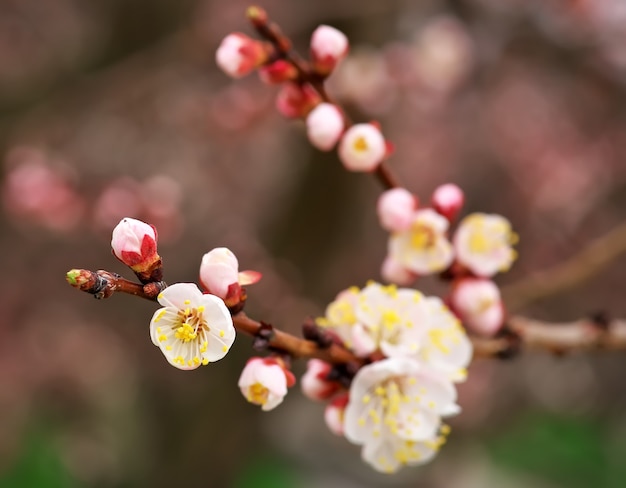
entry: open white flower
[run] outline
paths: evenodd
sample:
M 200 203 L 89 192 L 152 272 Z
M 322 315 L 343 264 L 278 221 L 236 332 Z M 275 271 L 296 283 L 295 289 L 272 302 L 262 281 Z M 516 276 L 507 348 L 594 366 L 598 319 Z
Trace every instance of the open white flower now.
M 431 209 L 423 209 L 415 212 L 411 225 L 406 231 L 393 233 L 390 238 L 388 248 L 389 256 L 401 265 L 414 272 L 421 275 L 436 273 L 444 270 L 452 263 L 454 255 L 452 247 L 445 234 L 448 229 L 449 223 L 447 219 Z
M 350 398 L 344 414 L 344 430 L 346 438 L 353 443 L 364 446 L 362 452 L 363 459 L 380 471 L 393 472 L 405 464 L 417 464 L 428 461 L 444 441 L 440 433 L 446 431 L 441 422 L 442 417 L 459 412 L 456 403 L 456 391 L 452 383 L 445 378 L 425 369 L 416 360 L 407 358 L 390 358 L 362 367 L 354 378 L 350 391 Z
M 457 260 L 475 274 L 482 277 L 489 277 L 499 272 L 508 271 L 517 255 L 512 246 L 518 239 L 517 235 L 512 231 L 510 222 L 505 218 L 499 215 L 492 215 L 480 213 L 475 213 L 463 218 L 454 236 L 454 247 L 456 252 Z
M 150 332 L 153 343 L 160 348 L 169 363 L 180 369 L 187 370 L 222 359 L 228 352 L 235 339 L 236 334 L 230 313 L 222 300 L 214 295 L 203 294 L 194 283 L 175 283 L 159 294 L 158 302 L 165 307 L 155 311 L 150 324 Z

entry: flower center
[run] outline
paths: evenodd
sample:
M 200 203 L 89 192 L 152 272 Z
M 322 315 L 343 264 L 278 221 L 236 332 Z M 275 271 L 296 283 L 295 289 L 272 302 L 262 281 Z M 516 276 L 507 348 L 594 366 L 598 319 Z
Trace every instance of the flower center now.
M 420 250 L 425 250 L 430 248 L 434 246 L 435 242 L 435 234 L 432 228 L 419 223 L 413 226 L 412 230 L 410 243 L 413 248 Z
M 269 393 L 268 388 L 257 382 L 249 387 L 247 398 L 249 402 L 259 405 L 265 405 L 268 399 Z
M 363 152 L 368 150 L 368 145 L 366 140 L 365 137 L 361 136 L 355 139 L 353 145 L 354 150 L 359 152 Z
M 192 308 L 187 308 L 178 312 L 178 320 L 180 324 L 179 326 L 175 328 L 175 338 L 180 340 L 185 343 L 187 343 L 197 339 L 198 333 L 204 329 L 209 330 L 208 324 L 204 320 L 202 314 L 203 310 Z

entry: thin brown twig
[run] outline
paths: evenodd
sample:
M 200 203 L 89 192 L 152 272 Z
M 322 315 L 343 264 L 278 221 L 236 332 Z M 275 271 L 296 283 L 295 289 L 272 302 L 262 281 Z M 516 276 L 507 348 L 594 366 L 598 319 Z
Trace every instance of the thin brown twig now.
M 327 103 L 338 105 L 327 93 L 324 83 L 325 78 L 318 75 L 311 70 L 309 64 L 297 53 L 292 48 L 292 41 L 283 34 L 279 26 L 270 20 L 265 10 L 257 6 L 248 7 L 246 14 L 252 25 L 260 36 L 271 43 L 275 47 L 277 56 L 291 63 L 296 69 L 298 73 L 298 82 L 306 83 L 316 90 L 322 100 Z M 385 158 L 372 173 L 386 189 L 392 189 L 400 186 L 398 180 L 393 174 Z M 353 122 L 344 114 L 347 127 L 351 126 Z
M 626 220 L 602 236 L 595 239 L 573 257 L 553 267 L 535 273 L 513 284 L 503 287 L 502 294 L 508 310 L 518 310 L 534 302 L 569 290 L 583 283 L 594 275 L 598 273 L 613 261 L 626 252 Z

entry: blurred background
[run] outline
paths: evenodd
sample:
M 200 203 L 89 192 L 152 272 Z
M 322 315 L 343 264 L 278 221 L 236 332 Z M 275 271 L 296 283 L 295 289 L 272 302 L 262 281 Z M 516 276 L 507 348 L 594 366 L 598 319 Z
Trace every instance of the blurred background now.
M 320 314 L 339 290 L 378 277 L 387 239 L 373 212 L 380 189 L 372 177 L 344 173 L 334 154 L 322 154 L 308 146 L 302 124 L 283 120 L 274 110 L 275 87 L 264 86 L 254 75 L 234 83 L 216 69 L 213 54 L 222 37 L 235 30 L 252 34 L 243 16 L 247 3 L 237 0 L 0 0 L 0 311 L 0 488 L 229 486 L 240 488 L 407 486 L 444 488 L 537 487 L 626 487 L 626 354 L 588 354 L 558 358 L 537 352 L 511 361 L 477 360 L 459 394 L 464 413 L 452 421 L 453 435 L 434 463 L 390 476 L 379 475 L 360 461 L 359 448 L 331 434 L 323 423 L 323 406 L 306 401 L 296 386 L 277 410 L 265 414 L 242 399 L 235 382 L 251 350 L 249 338 L 241 336 L 225 360 L 189 373 L 172 369 L 149 340 L 148 323 L 156 305 L 123 295 L 99 302 L 66 286 L 64 272 L 75 267 L 127 272 L 109 253 L 110 231 L 123 216 L 140 218 L 158 226 L 167 282 L 196 281 L 201 254 L 216 246 L 229 246 L 238 256 L 242 268 L 262 271 L 265 278 L 250 290 L 249 314 L 297 334 L 304 317 Z M 453 181 L 467 192 L 467 211 L 498 212 L 510 218 L 521 237 L 519 261 L 499 283 L 513 283 L 562 261 L 626 219 L 626 3 L 622 0 L 527 0 L 317 1 L 266 0 L 262 3 L 305 55 L 310 33 L 322 22 L 346 31 L 352 42 L 351 55 L 329 81 L 329 89 L 358 121 L 378 119 L 397 150 L 390 164 L 401 180 L 425 202 L 437 184 Z M 517 312 L 552 321 L 574 320 L 596 311 L 626 317 L 625 285 L 626 259 L 622 257 L 583 285 L 525 306 Z M 435 280 L 423 279 L 417 286 L 429 295 L 445 291 Z

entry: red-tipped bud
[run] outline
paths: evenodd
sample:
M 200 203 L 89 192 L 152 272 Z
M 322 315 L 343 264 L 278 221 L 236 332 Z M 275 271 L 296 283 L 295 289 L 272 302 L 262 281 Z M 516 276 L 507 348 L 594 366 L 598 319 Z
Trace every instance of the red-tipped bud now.
M 463 206 L 465 197 L 463 192 L 457 185 L 450 183 L 439 186 L 434 192 L 431 198 L 432 206 L 437 212 L 445 217 L 450 221 L 454 220 Z
M 162 277 L 153 273 L 161 269 L 161 259 L 157 252 L 157 234 L 156 229 L 152 226 L 139 220 L 131 218 L 123 218 L 113 231 L 111 245 L 113 253 L 120 261 L 130 267 L 140 278 L 143 282 L 154 281 L 159 281 Z
M 304 395 L 313 400 L 323 401 L 334 395 L 341 387 L 338 382 L 327 380 L 328 376 L 332 369 L 332 365 L 324 361 L 317 359 L 310 359 L 307 364 L 307 370 L 301 379 L 301 387 Z
M 321 25 L 313 32 L 310 49 L 313 67 L 317 74 L 326 76 L 330 74 L 340 60 L 346 56 L 349 48 L 349 43 L 346 35 L 334 28 L 326 25 Z
M 269 55 L 267 45 L 260 41 L 251 38 L 241 33 L 232 33 L 224 38 L 221 43 L 216 52 L 216 61 L 218 65 L 225 73 L 234 78 L 239 78 L 248 74 L 256 68 L 267 62 Z
M 344 394 L 337 397 L 327 405 L 324 414 L 324 419 L 330 431 L 334 434 L 342 437 L 344 433 L 344 414 L 349 398 L 348 394 Z
M 260 68 L 259 73 L 260 79 L 264 82 L 270 84 L 278 84 L 294 80 L 298 77 L 298 71 L 292 63 L 281 59 Z
M 284 116 L 288 118 L 303 118 L 307 116 L 309 112 L 322 101 L 319 95 L 309 84 L 300 85 L 293 83 L 285 83 L 278 94 L 276 101 L 276 106 L 279 112 Z

